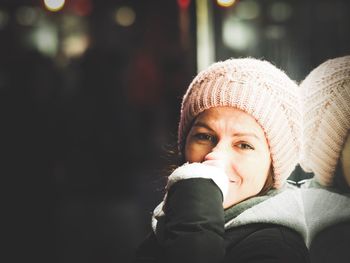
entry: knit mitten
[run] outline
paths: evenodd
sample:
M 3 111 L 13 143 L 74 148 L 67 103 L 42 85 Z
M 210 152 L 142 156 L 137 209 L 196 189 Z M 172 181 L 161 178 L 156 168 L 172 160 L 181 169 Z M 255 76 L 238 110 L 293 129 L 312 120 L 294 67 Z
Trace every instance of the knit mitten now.
M 203 164 L 204 163 L 198 163 L 186 163 L 174 170 L 170 176 L 169 175 L 168 181 L 166 186 L 167 192 L 173 184 L 180 180 L 195 178 L 204 178 L 213 180 L 214 182 L 220 189 L 224 198 L 226 196 L 228 189 L 228 178 L 224 170 L 215 166 Z

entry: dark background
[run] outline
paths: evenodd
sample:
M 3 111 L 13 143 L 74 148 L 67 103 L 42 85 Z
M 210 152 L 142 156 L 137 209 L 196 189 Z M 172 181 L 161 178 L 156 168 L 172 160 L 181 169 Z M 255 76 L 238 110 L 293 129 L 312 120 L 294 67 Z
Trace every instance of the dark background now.
M 189 1 L 187 9 L 180 9 L 180 1 L 144 0 L 117 1 L 67 0 L 64 8 L 56 13 L 46 10 L 41 0 L 1 0 L 0 5 L 0 69 L 2 160 L 3 195 L 6 241 L 14 251 L 10 253 L 12 262 L 18 262 L 19 258 L 27 260 L 64 263 L 97 262 L 129 262 L 132 258 L 134 250 L 150 229 L 151 212 L 163 195 L 162 188 L 164 181 L 162 170 L 167 164 L 166 149 L 175 143 L 181 97 L 197 71 L 196 9 L 195 1 Z M 224 18 L 231 14 L 239 16 L 239 6 L 248 1 L 241 0 L 229 8 L 219 7 L 214 1 L 210 1 L 213 18 L 215 61 L 233 57 L 252 56 L 267 59 L 283 69 L 297 82 L 301 81 L 310 70 L 329 58 L 350 54 L 350 0 L 251 1 L 260 7 L 258 16 L 242 21 L 253 28 L 255 38 L 242 49 L 229 48 L 222 39 Z M 82 34 L 89 40 L 85 52 L 73 56 L 64 48 L 67 37 Z M 122 6 L 133 8 L 136 18 L 133 24 L 124 27 L 114 21 L 115 12 Z M 36 32 L 46 26 L 55 34 L 53 49 L 40 48 L 41 44 L 49 43 L 53 39 L 43 33 L 34 41 Z M 288 12 L 284 19 L 271 16 L 272 5 L 283 3 L 278 12 Z M 187 32 L 179 27 L 181 11 L 188 18 Z M 292 179 L 301 179 L 298 170 Z

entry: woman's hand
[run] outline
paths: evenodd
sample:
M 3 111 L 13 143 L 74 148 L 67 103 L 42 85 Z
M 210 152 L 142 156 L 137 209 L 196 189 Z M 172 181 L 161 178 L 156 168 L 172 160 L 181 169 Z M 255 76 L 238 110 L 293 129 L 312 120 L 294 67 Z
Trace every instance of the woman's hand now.
M 219 188 L 221 192 L 223 197 L 223 202 L 227 194 L 229 185 L 229 181 L 227 176 L 224 170 L 224 168 L 219 165 L 216 165 L 209 161 L 206 161 L 202 163 L 195 162 L 193 163 L 186 163 L 174 170 L 172 174 L 169 176 L 168 181 L 166 188 L 168 192 L 172 185 L 178 181 L 186 179 L 200 178 L 211 179 Z
M 221 262 L 225 254 L 225 248 L 224 237 L 225 231 L 224 226 L 225 222 L 224 220 L 223 197 L 227 191 L 228 187 L 228 179 L 223 170 L 217 167 L 201 163 L 187 163 L 175 170 L 169 177 L 166 189 L 167 191 L 163 203 L 161 207 L 162 215 L 155 215 L 154 228 L 158 243 L 162 248 L 164 258 L 160 258 L 160 262 L 179 262 L 204 263 Z

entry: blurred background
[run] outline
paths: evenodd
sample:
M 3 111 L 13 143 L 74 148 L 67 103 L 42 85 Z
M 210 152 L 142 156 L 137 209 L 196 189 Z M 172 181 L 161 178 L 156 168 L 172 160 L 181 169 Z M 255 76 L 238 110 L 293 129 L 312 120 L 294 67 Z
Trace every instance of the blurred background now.
M 151 212 L 163 197 L 162 187 L 165 181 L 163 170 L 167 163 L 167 147 L 175 144 L 181 98 L 188 85 L 197 72 L 215 61 L 235 57 L 251 56 L 268 60 L 285 71 L 293 79 L 299 82 L 315 67 L 327 59 L 350 54 L 350 0 L 225 0 L 137 0 L 0 0 L 0 73 L 2 149 L 3 197 L 6 217 L 7 243 L 15 249 L 10 262 L 16 262 L 20 257 L 29 260 L 64 263 L 97 262 L 130 262 L 136 247 L 150 230 Z M 292 179 L 299 179 L 297 170 Z

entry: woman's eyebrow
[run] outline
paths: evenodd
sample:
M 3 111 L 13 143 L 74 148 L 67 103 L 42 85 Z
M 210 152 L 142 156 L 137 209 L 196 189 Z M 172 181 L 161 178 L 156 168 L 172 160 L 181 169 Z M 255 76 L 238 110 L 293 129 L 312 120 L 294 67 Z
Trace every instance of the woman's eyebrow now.
M 252 132 L 236 132 L 238 133 L 234 133 L 233 136 L 238 137 L 251 137 L 255 138 L 260 141 L 262 139 L 254 133 Z M 213 129 L 207 124 L 203 122 L 199 121 L 193 124 L 194 127 L 200 127 L 205 128 L 211 131 L 213 131 Z
M 234 133 L 233 136 L 240 137 L 244 137 L 248 136 L 249 137 L 253 137 L 257 139 L 257 140 L 261 140 L 261 138 L 254 133 L 246 132 L 241 132 L 237 133 Z
M 195 122 L 193 126 L 196 127 L 200 127 L 205 128 L 211 131 L 213 131 L 213 129 L 207 124 L 203 122 L 199 121 L 197 122 Z

